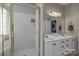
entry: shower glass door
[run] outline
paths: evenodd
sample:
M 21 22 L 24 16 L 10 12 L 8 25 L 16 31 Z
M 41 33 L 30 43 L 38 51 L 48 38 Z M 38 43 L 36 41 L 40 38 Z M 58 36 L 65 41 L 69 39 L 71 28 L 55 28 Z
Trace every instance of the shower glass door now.
M 9 17 L 10 14 L 9 13 L 8 4 L 1 4 L 0 8 L 1 6 L 0 11 L 0 52 L 1 50 L 0 54 L 3 56 L 9 56 L 10 54 L 10 15 Z
M 0 57 L 2 54 L 2 34 L 1 36 L 2 32 L 1 24 L 2 20 L 1 22 L 2 16 L 2 7 L 0 3 Z
M 37 25 L 36 26 L 37 22 L 37 17 L 36 12 L 37 12 L 36 8 L 32 7 L 34 5 L 30 4 L 14 4 L 14 45 L 15 51 L 14 55 L 19 56 L 37 56 L 37 42 L 38 38 L 37 40 L 37 35 L 38 31 L 37 33 L 37 27 L 36 29 Z

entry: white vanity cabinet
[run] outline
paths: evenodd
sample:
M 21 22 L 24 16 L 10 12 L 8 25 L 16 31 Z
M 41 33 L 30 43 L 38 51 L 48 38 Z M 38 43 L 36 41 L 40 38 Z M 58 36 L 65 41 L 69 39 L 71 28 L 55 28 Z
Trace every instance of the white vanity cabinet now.
M 46 38 L 45 41 L 45 56 L 62 56 L 70 54 L 76 54 L 77 50 L 77 38 L 73 37 L 69 38 L 65 38 L 61 39 L 60 38 L 57 40 L 54 39 L 56 38 Z

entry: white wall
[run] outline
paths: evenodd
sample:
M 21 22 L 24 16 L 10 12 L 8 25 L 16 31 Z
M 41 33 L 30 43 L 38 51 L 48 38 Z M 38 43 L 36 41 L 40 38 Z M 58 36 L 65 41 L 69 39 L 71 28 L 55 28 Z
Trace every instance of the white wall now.
M 70 35 L 77 36 L 78 35 L 77 30 L 77 26 L 78 22 L 77 24 L 79 17 L 78 19 L 79 15 L 78 17 L 79 13 L 79 6 L 78 8 L 79 4 L 70 4 L 66 6 L 65 9 L 65 33 L 69 34 Z M 74 31 L 73 32 L 69 32 L 68 29 L 69 22 L 72 22 L 74 27 Z
M 31 48 L 35 48 L 35 34 L 36 36 L 35 31 L 35 24 L 33 23 L 31 23 L 31 18 L 35 17 L 35 9 L 31 8 L 18 5 L 15 5 L 14 8 L 14 12 L 15 10 L 14 15 L 14 39 L 15 49 L 18 50 L 23 50 Z
M 67 35 L 71 35 L 76 36 L 79 38 L 79 8 L 79 4 L 73 4 L 75 3 L 71 4 L 68 4 L 65 8 L 65 32 Z M 73 32 L 69 32 L 68 30 L 68 26 L 69 22 L 72 22 L 74 27 L 74 31 Z M 79 49 L 79 40 L 78 38 L 78 51 Z

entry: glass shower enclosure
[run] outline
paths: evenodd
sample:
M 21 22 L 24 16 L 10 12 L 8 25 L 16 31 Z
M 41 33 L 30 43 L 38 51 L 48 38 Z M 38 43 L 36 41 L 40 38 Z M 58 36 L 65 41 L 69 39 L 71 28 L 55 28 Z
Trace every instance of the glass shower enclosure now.
M 37 56 L 39 53 L 39 45 L 38 47 L 39 41 L 38 43 L 39 37 L 38 39 L 39 35 L 39 30 L 38 28 L 39 24 L 38 20 L 39 22 L 39 8 L 35 7 L 35 4 L 26 4 L 28 3 L 23 4 L 19 3 L 21 4 L 0 4 L 0 55 L 5 56 L 11 56 L 9 55 L 18 56 Z

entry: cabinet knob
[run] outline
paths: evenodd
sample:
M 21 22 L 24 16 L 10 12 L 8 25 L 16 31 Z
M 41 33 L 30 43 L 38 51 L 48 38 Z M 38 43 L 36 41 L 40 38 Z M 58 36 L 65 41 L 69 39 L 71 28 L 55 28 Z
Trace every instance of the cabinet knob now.
M 74 41 L 74 39 L 71 40 Z
M 60 53 L 63 54 L 64 54 L 64 52 Z
M 48 38 L 48 36 L 45 37 Z
M 65 46 L 70 46 L 68 44 Z
M 64 41 L 61 42 L 64 43 Z
M 68 41 L 70 40 L 65 40 Z

